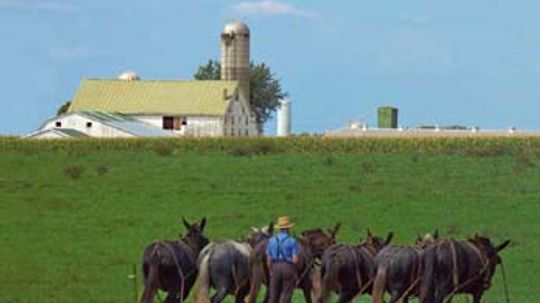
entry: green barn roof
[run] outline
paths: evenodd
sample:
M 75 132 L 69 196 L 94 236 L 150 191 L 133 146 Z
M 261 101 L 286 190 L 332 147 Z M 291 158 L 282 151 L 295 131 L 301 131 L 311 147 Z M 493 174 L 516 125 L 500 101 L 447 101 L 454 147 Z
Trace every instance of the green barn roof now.
M 215 116 L 224 115 L 229 105 L 232 96 L 238 89 L 238 81 L 158 81 L 136 81 L 93 79 L 85 79 L 80 86 L 68 111 L 98 111 L 113 112 L 132 115 L 136 114 L 147 115 L 204 115 Z M 224 98 L 225 92 L 228 97 Z

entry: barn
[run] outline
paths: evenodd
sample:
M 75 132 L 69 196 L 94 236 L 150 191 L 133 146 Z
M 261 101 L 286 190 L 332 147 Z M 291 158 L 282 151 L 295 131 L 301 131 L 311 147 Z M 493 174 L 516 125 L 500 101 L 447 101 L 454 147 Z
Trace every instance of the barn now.
M 181 136 L 248 136 L 257 134 L 256 124 L 247 101 L 239 92 L 239 81 L 159 80 L 89 79 L 85 79 L 80 86 L 67 113 L 74 113 L 82 111 L 95 111 L 119 114 L 130 117 L 144 124 Z
M 221 69 L 221 80 L 161 80 L 143 79 L 134 72 L 124 72 L 116 78 L 89 78 L 82 81 L 65 115 L 48 120 L 36 131 L 28 136 L 29 138 L 54 137 L 60 138 L 79 133 L 92 137 L 172 136 L 203 136 L 207 137 L 228 136 L 254 136 L 260 134 L 256 118 L 250 106 L 250 84 L 249 28 L 241 22 L 235 21 L 225 26 L 221 35 L 222 64 Z
M 174 133 L 162 130 L 140 121 L 126 115 L 97 111 L 78 111 L 76 112 L 69 112 L 48 120 L 44 122 L 38 130 L 26 136 L 26 138 L 39 139 L 70 138 L 93 137 L 169 137 L 174 136 Z

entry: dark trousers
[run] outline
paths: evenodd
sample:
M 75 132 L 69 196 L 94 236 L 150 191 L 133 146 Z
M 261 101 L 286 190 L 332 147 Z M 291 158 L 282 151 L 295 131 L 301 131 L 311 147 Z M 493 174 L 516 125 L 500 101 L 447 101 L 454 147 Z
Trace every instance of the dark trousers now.
M 283 261 L 273 262 L 271 274 L 269 289 L 269 303 L 291 303 L 293 292 L 296 287 L 297 279 L 297 275 L 296 270 L 293 264 Z

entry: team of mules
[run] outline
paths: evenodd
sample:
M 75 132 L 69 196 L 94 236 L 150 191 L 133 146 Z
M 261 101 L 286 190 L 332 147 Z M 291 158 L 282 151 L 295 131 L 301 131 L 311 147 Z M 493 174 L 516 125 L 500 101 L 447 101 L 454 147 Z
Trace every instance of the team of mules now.
M 299 262 L 296 266 L 297 272 L 297 288 L 302 289 L 306 303 L 327 303 L 332 293 L 337 294 L 337 303 L 348 303 L 365 294 L 371 295 L 374 303 L 385 303 L 385 292 L 390 302 L 408 302 L 409 298 L 416 297 L 422 303 L 449 303 L 456 294 L 471 294 L 475 303 L 479 303 L 484 293 L 490 286 L 497 265 L 503 263 L 498 253 L 509 244 L 509 240 L 495 246 L 488 238 L 475 235 L 472 239 L 462 240 L 439 238 L 437 230 L 430 236 L 417 238 L 415 245 L 391 245 L 393 233 L 389 233 L 384 239 L 368 231 L 365 239 L 355 244 L 337 243 L 336 236 L 341 226 L 337 223 L 333 229 L 310 229 L 301 232 L 297 238 L 300 250 Z M 267 264 L 266 246 L 274 230 L 272 222 L 263 228 L 253 228 L 246 240 L 211 242 L 204 236 L 205 218 L 196 223 L 183 222 L 187 232 L 177 240 L 152 242 L 144 251 L 143 260 L 144 289 L 140 303 L 151 303 L 159 290 L 167 292 L 164 303 L 183 302 L 195 286 L 195 303 L 220 303 L 229 295 L 234 296 L 236 303 L 256 303 L 262 283 L 268 286 L 270 273 Z M 266 291 L 262 298 L 263 303 L 268 303 L 269 295 Z M 210 297 L 211 288 L 215 293 Z

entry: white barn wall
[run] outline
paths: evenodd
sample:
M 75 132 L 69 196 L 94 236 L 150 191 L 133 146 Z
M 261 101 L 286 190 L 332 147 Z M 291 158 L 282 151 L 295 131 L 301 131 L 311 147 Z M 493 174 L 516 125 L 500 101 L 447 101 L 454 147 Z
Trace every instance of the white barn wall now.
M 222 117 L 208 116 L 187 116 L 186 119 L 187 125 L 182 126 L 180 130 L 174 130 L 174 132 L 181 135 L 194 136 L 223 136 L 223 121 Z M 156 127 L 162 129 L 163 125 L 163 115 L 136 115 L 132 117 L 142 122 L 144 122 Z M 169 116 L 176 116 L 174 115 L 166 115 Z
M 230 106 L 225 116 L 224 123 L 224 136 L 252 136 L 257 135 L 257 129 L 256 124 L 254 120 L 251 116 L 249 109 L 245 102 L 241 99 L 234 99 L 230 104 Z

